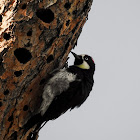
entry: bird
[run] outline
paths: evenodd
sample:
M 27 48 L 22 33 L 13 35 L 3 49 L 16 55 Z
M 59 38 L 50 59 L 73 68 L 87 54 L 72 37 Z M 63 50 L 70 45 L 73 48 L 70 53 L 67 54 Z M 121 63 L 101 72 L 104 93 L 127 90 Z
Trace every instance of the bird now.
M 75 58 L 74 65 L 67 67 L 69 68 L 60 69 L 50 80 L 45 86 L 43 94 L 42 93 L 43 101 L 41 107 L 41 115 L 43 116 L 45 115 L 47 119 L 52 120 L 56 119 L 57 118 L 61 115 L 65 113 L 66 111 L 70 109 L 71 110 L 75 108 L 76 107 L 80 107 L 84 102 L 87 98 L 92 89 L 94 83 L 93 76 L 95 69 L 95 64 L 92 58 L 93 57 L 91 57 L 87 55 L 77 55 L 76 53 L 72 52 L 71 52 Z M 47 102 L 48 94 L 52 94 L 56 96 L 54 100 L 52 102 L 49 107 L 46 106 Z
M 51 78 L 49 80 L 44 87 L 42 97 L 42 102 L 40 107 L 39 120 L 37 130 L 40 130 L 40 126 L 44 123 L 45 124 L 50 120 L 54 120 L 56 119 L 67 111 L 76 108 L 80 107 L 85 101 L 88 97 L 92 89 L 94 82 L 93 76 L 95 71 L 95 64 L 93 59 L 91 56 L 83 54 L 79 55 L 75 54 L 77 53 L 71 52 L 75 59 L 74 64 L 66 68 L 63 68 L 58 70 L 53 73 Z M 49 105 L 48 102 L 48 94 L 51 98 L 51 102 Z

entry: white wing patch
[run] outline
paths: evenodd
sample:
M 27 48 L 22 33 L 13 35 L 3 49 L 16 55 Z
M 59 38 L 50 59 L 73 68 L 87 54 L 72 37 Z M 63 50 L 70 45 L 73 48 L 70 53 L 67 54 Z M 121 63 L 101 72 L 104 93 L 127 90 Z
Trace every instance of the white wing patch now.
M 66 71 L 66 69 L 62 69 L 54 75 L 48 82 L 45 86 L 44 89 L 44 91 L 42 95 L 43 100 L 41 106 L 41 115 L 45 115 L 44 114 L 48 108 L 50 104 L 54 98 L 56 96 L 60 94 L 64 91 L 65 91 L 69 88 L 69 84 L 75 80 L 76 79 L 76 75 L 75 75 L 71 73 Z

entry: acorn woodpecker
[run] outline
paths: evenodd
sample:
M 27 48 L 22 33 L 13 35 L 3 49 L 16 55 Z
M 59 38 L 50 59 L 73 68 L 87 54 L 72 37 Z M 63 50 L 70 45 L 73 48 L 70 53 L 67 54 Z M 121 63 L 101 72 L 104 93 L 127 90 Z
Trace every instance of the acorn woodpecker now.
M 91 56 L 85 55 L 78 55 L 73 52 L 71 52 L 75 58 L 74 65 L 67 67 L 69 68 L 64 68 L 57 71 L 53 73 L 53 75 L 44 87 L 44 90 L 42 96 L 42 103 L 40 109 L 40 116 L 38 125 L 38 129 L 42 123 L 47 121 L 56 119 L 57 118 L 68 110 L 70 109 L 71 110 L 82 105 L 89 95 L 92 89 L 94 82 L 93 77 L 95 69 L 95 64 Z M 52 100 L 48 102 L 48 97 L 50 96 Z
M 95 69 L 95 64 L 92 58 L 93 57 L 91 57 L 87 55 L 78 55 L 73 52 L 71 52 L 75 58 L 74 65 L 70 66 L 67 68 L 61 69 L 57 72 L 55 74 L 47 83 L 44 88 L 44 91 L 42 95 L 43 100 L 42 103 L 40 111 L 41 111 L 41 115 L 46 117 L 48 120 L 52 120 L 57 118 L 64 113 L 69 109 L 73 109 L 76 107 L 80 107 L 87 98 L 88 97 L 91 90 L 92 90 L 93 84 L 94 83 L 93 76 Z M 49 106 L 49 108 L 47 104 L 48 94 L 51 96 L 51 95 L 55 95 L 55 97 Z

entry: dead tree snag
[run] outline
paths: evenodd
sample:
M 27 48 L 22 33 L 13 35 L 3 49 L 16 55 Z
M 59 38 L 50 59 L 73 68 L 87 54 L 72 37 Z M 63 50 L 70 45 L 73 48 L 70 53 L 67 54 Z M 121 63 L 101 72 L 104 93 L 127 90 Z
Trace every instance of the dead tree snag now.
M 92 4 L 92 0 L 1 0 L 0 3 L 0 138 L 4 140 L 26 140 L 29 134 L 34 130 L 35 126 L 28 131 L 24 136 L 23 132 L 24 128 L 24 124 L 38 111 L 42 99 L 41 96 L 43 87 L 45 83 L 48 79 L 48 74 L 56 68 L 57 68 L 60 63 L 64 65 L 66 59 L 70 51 L 75 45 L 80 34 L 83 26 L 87 19 L 87 16 Z

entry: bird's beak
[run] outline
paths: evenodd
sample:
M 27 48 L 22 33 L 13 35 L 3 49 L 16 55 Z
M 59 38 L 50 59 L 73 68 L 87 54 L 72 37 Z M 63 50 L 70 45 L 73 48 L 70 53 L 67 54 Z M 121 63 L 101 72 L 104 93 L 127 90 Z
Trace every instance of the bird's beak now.
M 82 59 L 78 56 L 80 55 L 78 55 L 71 51 L 71 52 L 75 58 L 76 59 Z

